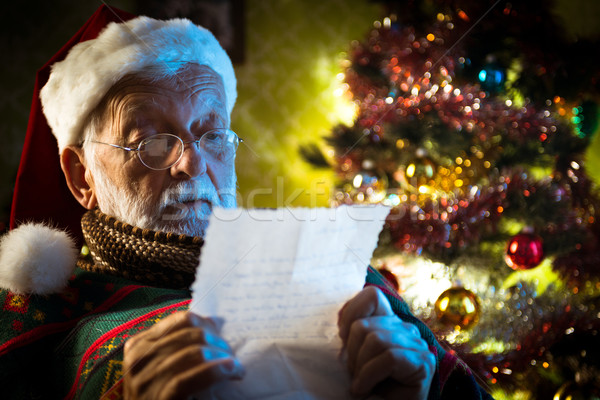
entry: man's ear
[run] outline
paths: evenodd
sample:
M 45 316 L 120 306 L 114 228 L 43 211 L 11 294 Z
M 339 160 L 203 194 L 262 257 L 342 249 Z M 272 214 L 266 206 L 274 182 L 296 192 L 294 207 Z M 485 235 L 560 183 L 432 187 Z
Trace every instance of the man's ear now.
M 79 147 L 71 146 L 67 146 L 62 152 L 60 156 L 61 167 L 65 176 L 68 187 L 78 202 L 86 209 L 93 209 L 97 204 L 97 200 L 95 194 L 95 188 L 84 159 L 83 154 L 83 150 Z

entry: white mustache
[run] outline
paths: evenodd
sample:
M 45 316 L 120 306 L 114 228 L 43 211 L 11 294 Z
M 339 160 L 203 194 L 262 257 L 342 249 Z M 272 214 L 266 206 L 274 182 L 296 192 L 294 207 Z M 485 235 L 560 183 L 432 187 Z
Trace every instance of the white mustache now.
M 192 181 L 185 181 L 167 189 L 162 193 L 160 201 L 160 209 L 164 209 L 167 207 L 180 205 L 183 203 L 198 201 L 202 200 L 207 202 L 212 206 L 220 206 L 221 200 L 214 186 L 204 187 L 201 185 Z
M 213 185 L 203 185 L 194 181 L 183 181 L 172 187 L 168 188 L 162 193 L 158 208 L 158 215 L 162 221 L 178 221 L 187 220 L 193 217 L 196 220 L 207 220 L 214 207 L 235 207 L 236 194 L 234 190 L 223 190 L 219 193 Z M 196 205 L 192 206 L 185 203 L 192 203 L 198 201 L 202 201 L 206 204 L 199 207 Z M 208 210 L 206 208 L 207 204 Z

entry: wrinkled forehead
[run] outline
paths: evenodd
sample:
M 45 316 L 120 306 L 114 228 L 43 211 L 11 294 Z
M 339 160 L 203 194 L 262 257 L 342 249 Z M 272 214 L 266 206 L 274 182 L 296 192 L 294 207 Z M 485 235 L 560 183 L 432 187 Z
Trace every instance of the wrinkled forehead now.
M 173 72 L 161 66 L 148 68 L 142 71 L 126 75 L 117 82 L 107 93 L 104 100 L 118 98 L 126 94 L 143 93 L 176 93 L 181 94 L 182 99 L 189 100 L 201 94 L 208 101 L 222 105 L 225 113 L 226 103 L 225 90 L 222 78 L 214 70 L 207 66 L 195 64 L 189 64 Z
M 107 93 L 97 109 L 103 117 L 104 121 L 110 124 L 121 122 L 125 116 L 141 115 L 155 112 L 160 110 L 161 102 L 164 98 L 169 98 L 171 102 L 179 102 L 179 106 L 183 107 L 193 104 L 206 112 L 211 114 L 211 118 L 220 120 L 226 127 L 229 123 L 230 117 L 226 107 L 226 96 L 222 77 L 209 67 L 195 64 L 189 64 L 172 73 L 161 68 L 150 68 L 143 71 L 127 75 L 118 81 Z

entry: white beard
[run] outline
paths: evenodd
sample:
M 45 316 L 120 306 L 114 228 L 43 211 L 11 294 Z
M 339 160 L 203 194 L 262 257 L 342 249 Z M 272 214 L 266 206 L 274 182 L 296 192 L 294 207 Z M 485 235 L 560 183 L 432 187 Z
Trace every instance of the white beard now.
M 217 192 L 213 184 L 203 185 L 200 181 L 194 180 L 181 181 L 174 186 L 167 188 L 162 194 L 157 204 L 152 204 L 149 198 L 141 198 L 134 185 L 121 188 L 117 187 L 105 173 L 101 166 L 97 166 L 92 162 L 92 172 L 96 189 L 96 195 L 100 211 L 116 218 L 126 223 L 140 228 L 168 232 L 190 236 L 204 236 L 213 207 L 235 208 L 237 203 L 236 194 L 236 180 L 234 172 L 228 185 L 228 189 Z

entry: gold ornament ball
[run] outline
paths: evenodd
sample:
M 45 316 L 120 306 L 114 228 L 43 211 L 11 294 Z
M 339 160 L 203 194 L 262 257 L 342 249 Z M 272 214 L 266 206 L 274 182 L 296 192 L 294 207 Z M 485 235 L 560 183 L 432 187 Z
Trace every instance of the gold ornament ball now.
M 596 386 L 592 384 L 584 385 L 582 386 L 573 381 L 569 381 L 562 385 L 554 395 L 553 400 L 581 400 L 596 399 L 600 398 L 600 390 Z
M 425 156 L 415 158 L 409 162 L 407 164 L 403 171 L 399 171 L 395 176 L 397 180 L 401 182 L 403 180 L 411 187 L 417 189 L 423 186 L 435 185 L 435 177 L 437 173 L 437 166 L 431 159 Z
M 435 303 L 435 312 L 439 321 L 444 325 L 454 327 L 457 329 L 469 329 L 478 322 L 480 314 L 480 305 L 477 296 L 472 292 L 462 287 L 453 287 L 443 292 L 438 298 Z

